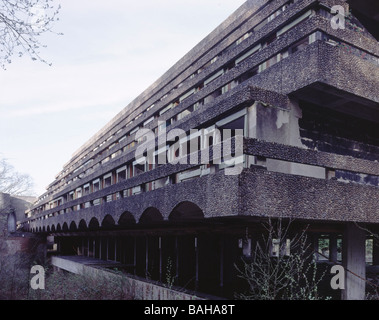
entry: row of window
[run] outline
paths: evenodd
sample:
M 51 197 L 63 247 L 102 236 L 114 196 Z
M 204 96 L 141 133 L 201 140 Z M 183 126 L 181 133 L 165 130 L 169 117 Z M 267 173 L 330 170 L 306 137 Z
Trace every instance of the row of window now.
M 234 47 L 240 44 L 252 34 L 260 29 L 265 25 L 270 22 L 288 8 L 288 7 L 293 1 L 289 1 L 275 12 L 265 19 L 263 20 L 248 32 L 241 37 L 233 44 L 226 48 L 225 50 L 215 57 L 211 59 L 194 73 L 160 99 L 145 110 L 145 113 L 149 111 L 159 102 L 165 99 L 174 91 L 184 85 L 185 81 L 192 79 L 199 74 L 208 68 L 219 59 L 220 56 Z M 197 87 L 190 90 L 173 102 L 164 107 L 159 111 L 159 115 L 161 115 L 168 111 L 201 89 L 223 74 L 225 72 L 220 70 L 203 82 L 205 83 L 197 86 Z M 182 118 L 198 108 L 202 104 L 207 103 L 215 98 L 217 95 L 211 95 L 204 100 L 206 101 L 200 101 L 189 109 L 182 112 L 175 118 L 169 120 L 166 124 L 166 126 Z M 86 166 L 92 163 L 96 159 L 92 158 L 87 161 L 82 165 L 75 169 L 72 174 L 75 174 Z M 131 121 L 125 126 L 117 131 L 115 135 L 119 134 L 126 127 L 143 115 L 142 113 L 135 118 L 135 119 Z M 73 168 L 74 164 L 57 176 L 57 179 L 61 178 Z M 94 152 L 100 148 L 104 144 L 113 138 L 115 136 L 113 135 L 92 150 Z M 232 83 L 222 89 L 225 93 L 236 85 Z M 158 116 L 156 115 L 144 122 L 143 127 L 153 120 Z M 120 139 L 119 142 L 124 138 L 133 134 L 133 130 L 129 134 Z M 118 143 L 116 142 L 107 149 L 110 149 Z M 86 154 L 85 156 L 78 161 L 84 161 L 86 157 Z M 63 185 L 59 190 L 54 190 L 55 192 L 63 189 Z M 112 157 L 118 156 L 113 153 Z M 134 146 L 133 142 L 129 148 Z M 67 184 L 75 180 L 75 178 L 70 181 Z M 105 159 L 104 162 L 106 162 L 110 159 Z M 159 129 L 162 130 L 164 126 Z M 133 129 L 138 130 L 138 128 Z
M 177 159 L 187 154 L 187 152 L 193 152 L 190 142 L 197 141 L 197 150 L 206 150 L 209 146 L 219 142 L 223 139 L 222 133 L 224 128 L 233 129 L 232 137 L 236 129 L 243 129 L 245 125 L 244 118 L 247 110 L 243 109 L 217 122 L 219 130 L 214 126 L 207 129 L 191 132 L 184 138 L 180 139 L 179 146 L 171 149 L 169 145 L 154 152 L 155 164 L 146 163 L 142 165 L 136 160 L 128 163 L 120 167 L 69 192 L 65 195 L 51 201 L 34 209 L 29 216 L 57 207 L 65 203 L 69 202 L 123 181 L 138 175 L 138 174 L 152 170 L 158 166 L 158 157 L 162 154 L 167 155 L 168 161 L 171 163 Z M 164 186 L 167 182 L 167 178 L 162 178 L 125 191 L 122 196 L 127 196 L 136 194 L 140 192 L 154 190 Z M 190 178 L 195 178 L 191 173 L 194 169 L 192 169 L 187 172 L 177 174 L 174 178 L 173 183 L 178 183 Z M 120 195 L 115 194 L 111 197 L 109 196 L 103 201 L 109 201 L 118 199 Z M 78 210 L 81 207 L 88 207 L 90 204 L 82 204 L 77 207 Z M 100 204 L 102 202 L 94 201 L 92 205 Z M 204 170 L 210 167 L 206 167 L 201 173 L 204 174 Z
M 201 99 L 183 111 L 162 122 L 152 130 L 157 134 L 161 132 L 167 127 L 191 114 L 201 106 L 210 102 L 219 96 L 229 91 L 244 81 L 274 65 L 283 59 L 296 52 L 304 48 L 311 43 L 317 40 L 327 41 L 333 45 L 333 40 L 323 32 L 317 31 L 306 37 L 265 61 L 236 79 L 219 88 L 204 98 Z M 264 48 L 283 34 L 314 14 L 314 10 L 309 10 L 290 23 L 280 29 L 274 34 L 269 36 L 263 41 L 241 55 L 229 65 L 219 70 L 214 73 L 200 84 L 183 94 L 177 101 L 169 103 L 158 112 L 143 123 L 144 127 L 154 120 L 178 105 L 186 99 L 223 75 L 235 66 L 240 64 Z M 141 139 L 137 141 L 133 141 L 121 149 L 119 149 L 101 161 L 97 163 L 79 176 L 67 182 L 66 185 L 96 170 L 98 166 L 105 163 L 121 154 L 133 148 L 139 143 L 143 142 Z M 140 127 L 138 126 L 112 144 L 96 156 L 99 157 L 105 152 L 114 148 L 121 142 L 128 137 L 134 134 Z M 73 172 L 77 172 L 85 166 L 94 162 L 96 158 L 92 158 Z M 98 147 L 94 149 L 94 151 L 107 142 L 116 135 L 112 135 Z M 370 56 L 378 61 L 377 58 L 371 55 L 365 55 L 366 58 Z M 353 52 L 361 52 L 361 50 L 354 48 Z M 122 128 L 115 133 L 117 134 L 122 133 Z M 62 185 L 58 191 L 66 187 Z

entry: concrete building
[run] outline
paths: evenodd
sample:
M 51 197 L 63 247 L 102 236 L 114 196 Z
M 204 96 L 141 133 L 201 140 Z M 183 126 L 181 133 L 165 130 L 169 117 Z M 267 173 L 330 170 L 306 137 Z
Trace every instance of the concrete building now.
M 17 224 L 18 223 L 25 219 L 25 211 L 29 210 L 32 204 L 36 199 L 35 197 L 21 196 L 11 196 L 10 194 L 2 193 L 0 191 L 0 218 L 1 216 L 0 225 L 0 229 L 2 234 L 11 234 L 16 232 Z
M 169 268 L 177 286 L 218 296 L 232 297 L 242 285 L 234 265 L 254 253 L 255 244 L 263 232 L 262 223 L 270 219 L 293 220 L 296 232 L 306 229 L 316 251 L 320 239 L 327 239 L 330 263 L 337 263 L 337 241 L 342 242 L 343 250 L 341 260 L 346 269 L 346 287 L 341 293 L 343 299 L 363 299 L 365 295 L 367 263 L 375 265 L 379 263 L 378 249 L 374 244 L 372 259 L 366 262 L 366 244 L 379 229 L 379 130 L 379 47 L 377 38 L 378 8 L 366 1 L 321 0 L 248 1 L 195 47 L 77 151 L 25 217 L 21 225 L 25 230 L 54 236 L 60 255 L 83 255 L 122 263 L 127 272 L 149 280 L 164 281 Z M 335 19 L 343 11 L 345 15 Z

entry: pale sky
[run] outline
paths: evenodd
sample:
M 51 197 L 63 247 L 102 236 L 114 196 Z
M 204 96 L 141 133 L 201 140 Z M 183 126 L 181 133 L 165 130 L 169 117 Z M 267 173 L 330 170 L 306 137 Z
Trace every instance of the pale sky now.
M 34 62 L 26 55 L 22 58 L 14 57 L 12 64 L 8 65 L 6 71 L 0 70 L 0 158 L 6 158 L 19 172 L 28 174 L 33 178 L 35 195 L 41 195 L 71 157 L 73 153 L 134 99 L 239 7 L 245 0 L 152 0 L 139 1 L 118 0 L 61 0 L 62 8 L 54 30 L 63 33 L 63 36 L 51 35 L 44 37 L 42 42 L 48 47 L 41 50 L 42 57 L 53 63 L 51 67 L 39 62 Z

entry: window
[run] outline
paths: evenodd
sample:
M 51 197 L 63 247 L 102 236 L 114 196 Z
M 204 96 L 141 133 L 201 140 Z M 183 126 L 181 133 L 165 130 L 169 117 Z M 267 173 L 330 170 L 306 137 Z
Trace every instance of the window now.
M 147 124 L 148 124 L 154 120 L 154 117 L 155 116 L 151 117 L 143 123 L 144 128 Z
M 278 37 L 296 26 L 297 25 L 312 15 L 313 11 L 311 10 L 309 10 L 302 15 L 293 21 L 289 24 L 287 25 L 277 32 L 276 36 Z
M 139 130 L 139 126 L 137 126 L 137 127 L 130 131 L 129 135 L 133 135 L 135 133 Z
M 93 181 L 93 192 L 99 191 L 100 189 L 100 179 L 96 179 L 98 180 Z
M 204 99 L 204 103 L 209 103 L 213 101 L 215 99 L 222 94 L 222 92 L 221 88 L 217 90 L 212 93 L 205 98 Z
M 177 121 L 181 120 L 182 119 L 191 113 L 189 110 L 190 109 L 187 109 L 183 111 L 177 115 Z
M 308 37 L 307 37 L 296 43 L 292 46 L 291 45 L 290 50 L 289 48 L 290 54 L 294 54 L 294 53 L 303 49 L 309 44 L 309 40 Z
M 236 87 L 238 83 L 237 82 L 233 80 L 234 81 L 229 82 L 229 83 L 222 87 L 222 94 L 224 94 L 231 90 L 235 87 Z
M 252 49 L 248 51 L 240 57 L 236 59 L 235 64 L 237 65 L 244 61 L 245 60 L 250 57 L 255 53 L 259 51 L 261 48 L 261 44 L 259 44 L 253 48 Z
M 245 34 L 240 38 L 236 41 L 236 45 L 239 45 L 240 44 L 245 40 L 251 35 L 251 32 L 249 32 Z
M 106 175 L 103 178 L 103 184 L 104 188 L 108 187 L 112 185 L 112 174 L 110 173 Z
M 82 197 L 82 190 L 83 189 L 80 188 L 76 189 L 76 197 L 77 199 L 81 197 Z
M 280 54 L 279 54 L 277 55 L 276 55 L 264 62 L 260 65 L 259 66 L 259 72 L 261 72 L 272 66 L 278 62 L 280 61 Z
M 179 98 L 179 101 L 180 103 L 189 97 L 193 94 L 195 93 L 196 89 L 193 89 L 189 91 Z
M 126 170 L 126 166 L 125 166 L 121 168 L 116 171 L 116 173 L 117 183 L 122 181 L 126 180 L 127 174 Z
M 87 184 L 83 186 L 83 193 L 84 195 L 88 195 L 90 192 L 90 184 Z
M 211 83 L 211 82 L 215 80 L 222 75 L 223 75 L 224 71 L 223 69 L 219 71 L 214 74 L 210 77 L 204 81 L 204 86 L 206 86 Z

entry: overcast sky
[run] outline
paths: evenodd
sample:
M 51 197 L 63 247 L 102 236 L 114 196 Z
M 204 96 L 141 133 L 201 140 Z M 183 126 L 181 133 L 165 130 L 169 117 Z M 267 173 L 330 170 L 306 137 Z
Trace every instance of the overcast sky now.
M 42 194 L 75 151 L 89 139 L 130 102 L 150 85 L 240 6 L 246 0 L 150 0 L 140 1 L 118 0 L 67 0 L 61 2 L 60 20 L 55 26 L 55 30 L 64 34 L 63 36 L 50 35 L 45 37 L 43 43 L 48 47 L 40 52 L 42 57 L 53 63 L 51 67 L 39 62 L 34 62 L 26 56 L 22 58 L 14 58 L 12 64 L 8 65 L 6 71 L 0 70 L 0 158 L 6 158 L 19 172 L 28 174 L 34 179 L 36 196 Z

